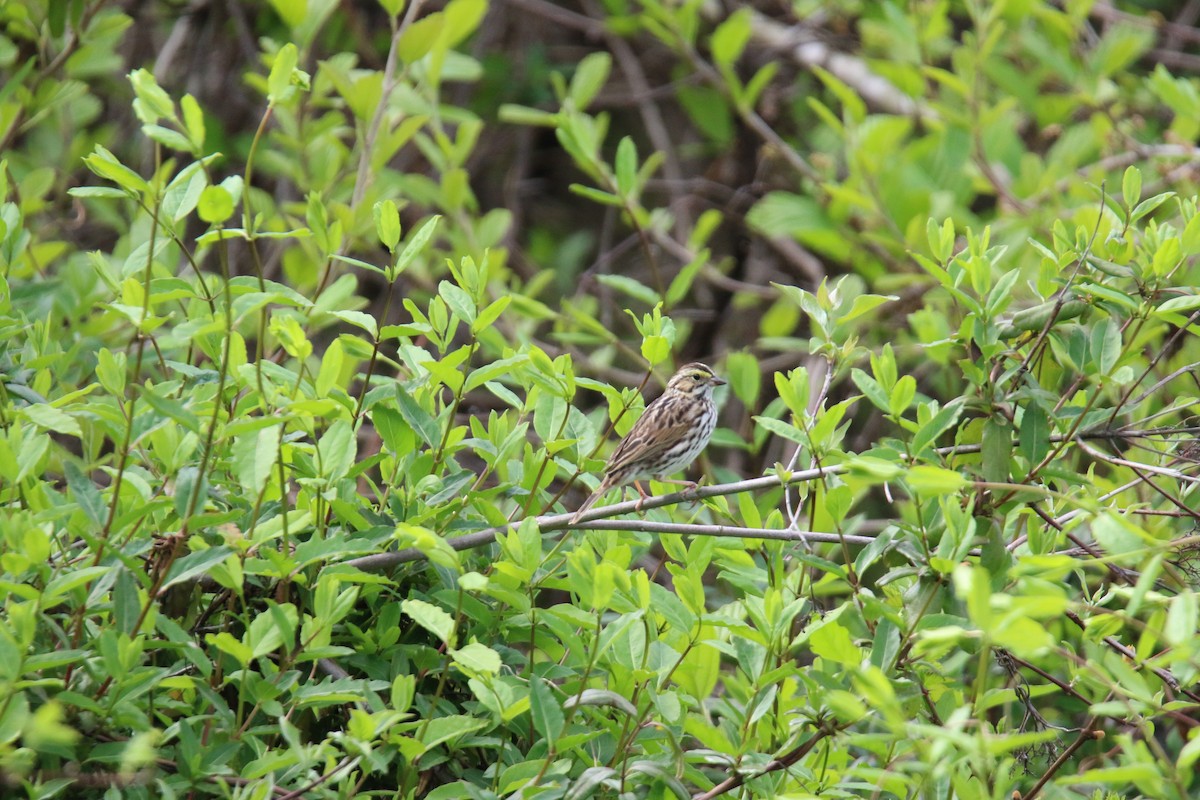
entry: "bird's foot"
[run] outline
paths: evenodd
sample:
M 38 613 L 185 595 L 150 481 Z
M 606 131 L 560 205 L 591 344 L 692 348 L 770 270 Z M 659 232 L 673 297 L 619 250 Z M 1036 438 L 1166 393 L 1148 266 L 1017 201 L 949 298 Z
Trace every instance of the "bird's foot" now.
M 635 504 L 634 508 L 636 512 L 641 513 L 645 502 L 650 496 L 643 488 L 639 482 L 636 481 L 632 484 L 639 494 L 639 498 Z

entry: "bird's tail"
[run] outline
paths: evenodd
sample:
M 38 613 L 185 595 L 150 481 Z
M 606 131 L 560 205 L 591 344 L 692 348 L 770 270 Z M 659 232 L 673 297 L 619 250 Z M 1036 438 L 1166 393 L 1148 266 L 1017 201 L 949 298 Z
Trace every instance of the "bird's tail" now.
M 582 515 L 604 495 L 612 486 L 606 478 L 601 483 L 595 492 L 588 497 L 570 519 L 570 524 L 576 524 Z

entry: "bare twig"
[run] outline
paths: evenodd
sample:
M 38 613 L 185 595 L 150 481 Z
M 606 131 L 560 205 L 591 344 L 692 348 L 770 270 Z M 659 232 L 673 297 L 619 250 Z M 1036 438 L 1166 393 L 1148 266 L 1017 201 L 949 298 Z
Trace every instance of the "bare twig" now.
M 1114 651 L 1126 658 L 1135 666 L 1145 666 L 1152 672 L 1167 686 L 1172 690 L 1186 696 L 1195 702 L 1200 702 L 1200 695 L 1190 690 L 1182 688 L 1180 682 L 1170 671 L 1163 668 L 1150 666 L 1140 659 L 1135 651 L 1121 643 L 1114 636 L 1105 636 L 1102 641 Z M 1068 610 L 1064 615 L 1082 630 L 1086 630 L 1086 623 L 1075 613 Z
M 676 145 L 669 133 L 659 104 L 651 100 L 652 91 L 638 56 L 626 40 L 605 27 L 605 38 L 637 100 L 637 107 L 647 134 L 652 144 L 664 156 L 663 171 L 667 179 L 675 225 L 675 237 L 684 239 L 691 227 L 685 207 L 686 197 L 675 188 L 682 184 L 684 176 L 676 151 Z M 603 17 L 603 11 L 593 2 L 587 2 L 586 7 L 594 16 Z
M 694 795 L 693 800 L 710 800 L 735 789 L 743 785 L 747 779 L 764 775 L 790 767 L 799 761 L 824 739 L 837 733 L 849 725 L 846 724 L 823 726 L 809 739 L 786 754 L 774 760 L 754 775 L 749 775 L 742 773 L 733 774 L 707 792 Z
M 1086 177 L 1089 172 L 1100 171 L 1106 173 L 1123 169 L 1139 162 L 1154 159 L 1170 159 L 1181 158 L 1193 161 L 1200 157 L 1200 148 L 1191 145 L 1171 144 L 1159 144 L 1155 145 L 1142 145 L 1126 151 L 1108 156 L 1078 168 L 1075 173 L 1056 182 L 1052 190 L 1046 190 L 1035 195 L 1029 200 L 1036 201 L 1052 194 L 1061 194 L 1070 189 L 1074 181 Z
M 370 164 L 376 140 L 389 104 L 391 95 L 397 85 L 396 68 L 398 57 L 398 48 L 401 37 L 415 19 L 422 5 L 422 0 L 411 0 L 403 18 L 394 31 L 385 67 L 380 98 L 371 121 L 364 133 L 351 205 L 356 208 L 361 202 L 371 178 Z
M 875 536 L 857 535 L 842 535 L 826 532 L 803 531 L 791 529 L 744 528 L 736 526 L 659 522 L 643 520 L 600 520 L 586 525 L 589 530 L 630 531 L 673 534 L 784 541 L 832 543 L 870 544 L 875 540 Z
M 647 498 L 643 501 L 630 501 L 589 509 L 575 526 L 570 523 L 573 513 L 545 515 L 534 518 L 543 533 L 566 529 L 593 528 L 592 521 L 645 509 L 650 509 L 707 498 L 773 488 L 784 485 L 777 476 L 772 475 L 733 483 L 702 487 Z M 428 555 L 415 547 L 403 550 L 366 556 L 344 562 L 349 566 L 368 572 L 382 572 L 401 564 L 427 559 Z M 523 520 L 516 520 L 507 525 L 491 528 L 447 540 L 447 544 L 457 552 L 493 544 L 498 536 L 518 527 Z M 845 468 L 839 464 L 825 468 L 792 472 L 787 481 L 788 485 L 817 479 L 825 475 L 843 472 Z
M 505 0 L 506 3 L 520 10 L 532 13 L 552 21 L 567 28 L 575 29 L 595 38 L 603 37 L 606 32 L 606 26 L 604 22 L 569 10 L 546 0 Z
M 1065 763 L 1086 741 L 1102 739 L 1104 735 L 1103 731 L 1093 730 L 1096 720 L 1093 716 L 1088 721 L 1080 733 L 1079 737 L 1065 750 L 1045 772 L 1030 791 L 1023 795 L 1017 795 L 1018 800 L 1032 800 L 1045 785 Z
M 1081 439 L 1075 442 L 1081 449 L 1094 459 L 1114 465 L 1126 467 L 1136 471 L 1140 470 L 1148 473 L 1160 475 L 1189 483 L 1200 483 L 1200 477 L 1189 475 L 1178 470 L 1162 467 L 1158 467 L 1121 458 L 1104 453 L 1089 445 Z
M 873 72 L 862 59 L 853 55 L 834 50 L 824 43 L 794 27 L 785 25 L 758 12 L 752 12 L 751 29 L 754 40 L 769 50 L 788 54 L 795 63 L 809 69 L 820 67 L 851 87 L 870 106 L 893 114 L 927 120 L 937 120 L 936 112 L 905 94 L 887 79 Z

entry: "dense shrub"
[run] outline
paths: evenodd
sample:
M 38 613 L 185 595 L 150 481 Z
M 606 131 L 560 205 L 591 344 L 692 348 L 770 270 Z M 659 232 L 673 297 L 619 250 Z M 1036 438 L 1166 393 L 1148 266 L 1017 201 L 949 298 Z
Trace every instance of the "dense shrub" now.
M 1196 191 L 1200 107 L 1189 3 L 1177 22 L 1090 2 L 729 4 L 451 0 L 444 4 L 298 2 L 158 4 L 23 0 L 0 6 L 0 589 L 0 785 L 9 797 L 899 797 L 1194 797 L 1199 721 L 1195 424 L 1200 227 Z M 718 431 L 683 493 L 656 482 L 646 504 L 600 505 L 578 526 L 568 519 L 602 474 L 605 457 L 678 364 L 702 359 L 728 380 Z

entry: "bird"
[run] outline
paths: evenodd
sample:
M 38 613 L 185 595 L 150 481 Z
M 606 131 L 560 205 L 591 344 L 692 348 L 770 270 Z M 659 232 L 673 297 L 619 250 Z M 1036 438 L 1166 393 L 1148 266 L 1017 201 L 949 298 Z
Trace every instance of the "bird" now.
M 638 510 L 648 495 L 637 481 L 646 478 L 661 479 L 688 466 L 707 445 L 716 424 L 717 409 L 712 397 L 715 387 L 726 384 L 708 365 L 694 361 L 680 367 L 668 382 L 665 392 L 648 406 L 610 457 L 598 488 L 584 502 L 569 521 L 573 524 L 610 489 L 632 482 L 639 495 Z

